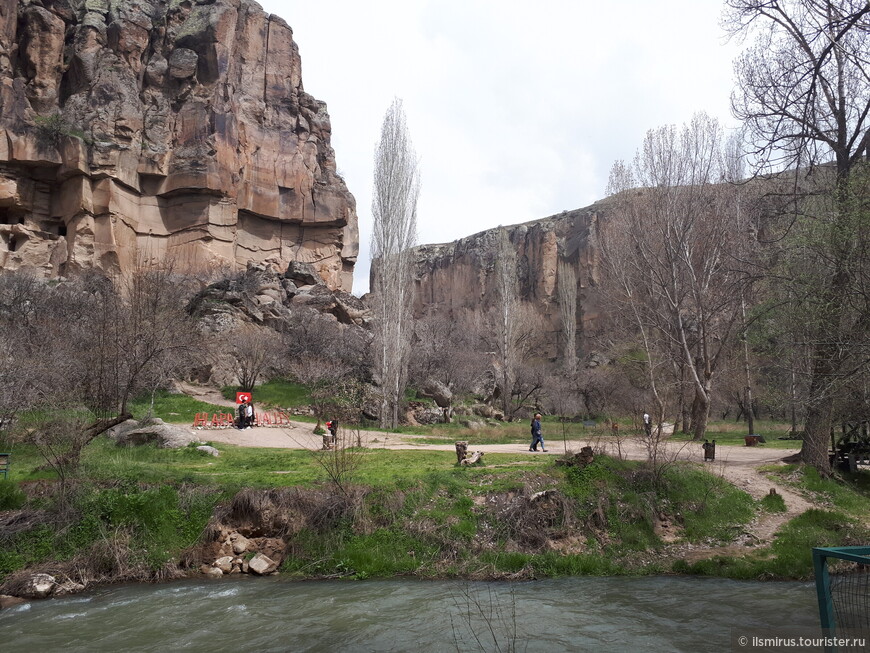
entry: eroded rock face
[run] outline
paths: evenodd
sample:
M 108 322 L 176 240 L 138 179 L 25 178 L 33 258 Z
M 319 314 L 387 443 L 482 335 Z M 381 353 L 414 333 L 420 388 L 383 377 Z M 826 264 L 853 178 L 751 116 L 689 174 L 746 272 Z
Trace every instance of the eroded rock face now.
M 188 309 L 192 314 L 204 321 L 203 325 L 206 331 L 220 332 L 228 329 L 239 322 L 250 322 L 271 326 L 280 330 L 283 322 L 290 319 L 294 311 L 329 315 L 342 324 L 366 328 L 371 320 L 371 311 L 359 298 L 339 290 L 332 290 L 320 279 L 311 265 L 295 261 L 282 275 L 262 265 L 249 264 L 244 273 L 233 279 L 225 279 L 210 285 L 201 291 L 191 300 Z
M 507 227 L 510 239 L 517 252 L 518 289 L 521 302 L 530 306 L 547 336 L 543 356 L 555 359 L 560 355 L 562 327 L 558 298 L 558 268 L 560 260 L 569 263 L 575 270 L 577 298 L 577 352 L 583 352 L 583 335 L 594 328 L 600 316 L 599 300 L 594 289 L 598 281 L 598 251 L 596 245 L 596 233 L 601 218 L 607 214 L 607 202 L 600 202 L 590 207 L 569 211 L 540 220 Z M 498 304 L 495 274 L 495 260 L 498 252 L 499 228 L 478 233 L 448 244 L 426 245 L 415 248 L 414 262 L 415 270 L 414 315 L 419 317 L 431 311 L 455 316 L 462 313 L 483 314 Z
M 350 291 L 359 242 L 354 199 L 337 173 L 326 106 L 303 91 L 300 55 L 290 27 L 249 0 L 10 0 L 0 3 L 0 268 L 35 266 L 54 276 L 94 266 L 115 273 L 139 264 L 171 258 L 176 264 L 195 268 L 218 264 L 235 270 L 251 261 L 284 270 L 290 261 L 308 262 L 330 289 Z

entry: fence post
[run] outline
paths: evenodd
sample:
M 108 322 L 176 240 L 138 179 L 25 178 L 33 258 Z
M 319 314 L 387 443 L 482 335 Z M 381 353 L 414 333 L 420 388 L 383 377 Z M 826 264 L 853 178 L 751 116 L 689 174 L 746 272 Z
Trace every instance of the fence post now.
M 830 589 L 830 578 L 828 572 L 826 560 L 827 558 L 822 548 L 813 548 L 813 561 L 821 627 L 829 635 L 835 626 L 833 612 L 833 604 Z

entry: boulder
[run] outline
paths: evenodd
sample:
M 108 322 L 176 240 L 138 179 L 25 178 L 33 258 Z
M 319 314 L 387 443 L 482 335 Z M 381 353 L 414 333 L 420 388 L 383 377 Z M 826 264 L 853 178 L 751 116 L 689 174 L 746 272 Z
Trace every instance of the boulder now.
M 134 419 L 129 419 L 107 430 L 106 435 L 117 443 L 123 438 L 125 434 L 140 427 L 140 422 Z
M 199 438 L 190 429 L 176 425 L 171 425 L 158 418 L 153 418 L 144 423 L 140 423 L 137 428 L 124 431 L 117 436 L 116 443 L 120 446 L 135 446 L 155 442 L 162 448 L 182 448 L 193 442 L 198 442 Z
M 321 278 L 315 271 L 313 266 L 309 263 L 298 261 L 291 261 L 283 275 L 285 279 L 292 281 L 296 287 L 303 286 L 315 285 L 322 282 Z
M 219 457 L 221 453 L 217 449 L 211 446 L 207 445 L 201 445 L 196 447 L 197 450 L 205 453 L 214 457 Z
M 473 414 L 486 418 L 493 418 L 497 411 L 490 405 L 486 404 L 477 404 L 472 407 Z
M 453 396 L 452 391 L 443 383 L 435 379 L 430 378 L 425 381 L 419 391 L 422 396 L 430 398 L 434 400 L 437 406 L 444 408 L 448 408 L 452 404 Z
M 232 533 L 229 538 L 232 544 L 232 548 L 235 554 L 242 554 L 249 550 L 250 542 L 247 538 L 242 535 L 237 533 Z
M 31 599 L 39 599 L 44 598 L 52 594 L 57 584 L 56 580 L 53 576 L 43 573 L 34 573 L 25 582 L 19 592 L 19 596 Z
M 196 74 L 198 59 L 198 55 L 192 50 L 185 48 L 177 48 L 172 51 L 168 60 L 169 73 L 172 78 L 177 79 L 184 79 L 192 77 Z
M 273 572 L 277 570 L 278 564 L 262 553 L 257 553 L 248 563 L 249 571 L 258 575 L 265 575 Z
M 202 571 L 203 574 L 208 577 L 221 578 L 224 574 L 220 568 L 214 567 L 203 566 Z
M 55 586 L 52 596 L 57 597 L 72 594 L 80 593 L 86 589 L 86 585 L 68 579 L 68 580 Z
M 232 570 L 233 560 L 234 560 L 233 556 L 222 556 L 213 562 L 213 566 L 221 570 L 223 573 L 228 574 Z
M 244 274 L 234 279 L 224 279 L 201 290 L 188 304 L 187 311 L 205 321 L 207 330 L 218 333 L 231 329 L 241 321 L 252 321 L 279 329 L 295 313 L 300 317 L 299 311 L 311 310 L 330 316 L 342 324 L 364 326 L 370 322 L 372 312 L 359 299 L 347 293 L 330 289 L 319 277 L 315 279 L 311 264 L 292 264 L 290 270 L 296 279 L 296 283 L 260 266 L 249 266 Z M 317 282 L 309 285 L 301 285 L 300 278 Z
M 419 408 L 413 411 L 413 416 L 418 424 L 429 425 L 445 422 L 444 413 L 442 409 L 435 407 L 429 406 Z
M 26 599 L 20 597 L 5 595 L 0 595 L 0 610 L 10 608 L 28 602 Z

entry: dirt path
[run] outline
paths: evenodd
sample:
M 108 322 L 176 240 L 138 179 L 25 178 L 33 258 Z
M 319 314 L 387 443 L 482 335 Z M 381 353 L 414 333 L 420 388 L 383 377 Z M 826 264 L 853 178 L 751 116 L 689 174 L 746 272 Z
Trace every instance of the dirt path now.
M 756 499 L 760 499 L 773 489 L 783 497 L 787 509 L 786 513 L 765 513 L 750 525 L 747 535 L 747 544 L 767 544 L 782 525 L 811 507 L 810 503 L 794 491 L 763 476 L 757 469 L 762 466 L 779 464 L 782 458 L 796 453 L 797 449 L 768 449 L 761 447 L 717 446 L 717 460 L 706 464 L 699 444 L 687 442 L 666 442 L 663 447 L 663 456 L 670 460 L 686 460 L 705 465 L 709 471 L 724 478 Z M 210 430 L 204 429 L 198 432 L 202 439 L 241 446 L 320 450 L 323 438 L 312 433 L 312 423 L 292 422 L 290 426 L 281 428 L 255 427 L 241 431 L 234 429 Z M 418 442 L 426 437 L 371 431 L 360 431 L 360 437 L 364 447 L 400 450 L 455 451 L 454 444 L 434 444 Z M 484 453 L 510 453 L 532 457 L 549 455 L 554 456 L 564 453 L 564 445 L 551 442 L 547 453 L 529 453 L 527 444 L 475 444 L 471 438 L 468 451 L 480 451 Z M 624 438 L 618 445 L 623 457 L 632 460 L 645 460 L 649 454 L 640 439 Z M 588 445 L 612 455 L 618 455 L 616 442 L 609 438 L 597 438 L 586 441 L 572 441 L 570 446 L 576 449 Z
M 813 506 L 796 492 L 763 476 L 757 469 L 762 466 L 779 464 L 782 458 L 797 453 L 797 449 L 768 449 L 763 447 L 717 446 L 715 463 L 703 462 L 703 450 L 698 443 L 665 441 L 661 455 L 666 460 L 685 460 L 705 465 L 711 472 L 724 478 L 756 499 L 761 499 L 773 489 L 784 498 L 786 513 L 762 513 L 749 526 L 737 546 L 695 549 L 686 553 L 687 561 L 692 561 L 716 555 L 745 553 L 747 549 L 769 544 L 780 527 Z M 229 429 L 203 429 L 196 432 L 200 439 L 246 447 L 282 448 L 320 450 L 323 438 L 313 434 L 313 424 L 304 422 L 293 422 L 287 427 L 253 427 L 245 430 Z M 427 437 L 374 431 L 359 431 L 362 446 L 398 450 L 456 451 L 453 444 L 431 444 L 417 441 Z M 646 460 L 649 452 L 643 442 L 636 438 L 624 438 L 618 443 L 614 439 L 605 437 L 571 442 L 570 446 L 576 450 L 587 445 L 611 455 L 618 455 L 631 460 Z M 478 451 L 485 453 L 512 453 L 531 457 L 564 454 L 564 444 L 551 440 L 547 453 L 528 452 L 528 444 L 476 444 L 469 437 L 469 452 Z M 195 398 L 224 407 L 236 407 L 234 402 L 224 399 L 217 389 L 180 382 L 178 389 Z
M 176 381 L 175 386 L 178 391 L 195 399 L 218 406 L 237 408 L 236 402 L 224 398 L 218 389 L 210 386 L 203 386 L 180 381 Z

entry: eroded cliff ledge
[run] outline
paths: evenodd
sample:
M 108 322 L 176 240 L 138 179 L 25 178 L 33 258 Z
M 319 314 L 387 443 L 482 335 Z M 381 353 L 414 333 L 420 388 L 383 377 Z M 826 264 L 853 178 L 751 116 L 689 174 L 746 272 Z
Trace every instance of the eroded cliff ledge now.
M 283 269 L 293 260 L 311 263 L 330 288 L 350 291 L 359 242 L 354 199 L 337 173 L 326 106 L 303 91 L 300 56 L 290 26 L 249 0 L 4 0 L 0 5 L 0 268 L 34 266 L 48 275 L 63 275 L 94 266 L 114 273 L 141 264 L 170 258 L 188 267 L 243 267 L 250 261 Z
M 546 335 L 541 356 L 555 360 L 561 353 L 560 341 L 563 331 L 559 305 L 559 262 L 565 262 L 574 270 L 577 298 L 577 333 L 576 352 L 584 352 L 584 340 L 598 324 L 601 312 L 596 287 L 599 274 L 597 232 L 610 209 L 606 200 L 585 208 L 568 211 L 542 219 L 506 227 L 517 257 L 518 292 L 520 301 L 532 308 L 541 328 Z M 499 304 L 495 270 L 500 228 L 481 232 L 448 244 L 425 245 L 415 248 L 414 261 L 415 277 L 414 314 L 419 317 L 431 311 L 452 316 L 470 312 L 482 317 Z

